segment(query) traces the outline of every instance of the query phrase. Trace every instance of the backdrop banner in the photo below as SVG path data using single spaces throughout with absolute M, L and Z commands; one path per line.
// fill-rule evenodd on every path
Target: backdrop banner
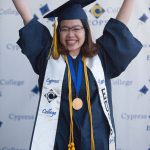
M 0 3 L 0 150 L 29 150 L 29 148 L 35 115 L 39 98 L 38 77 L 34 72 L 26 56 L 21 53 L 21 50 L 16 43 L 19 37 L 19 29 L 23 27 L 23 21 L 10 0 L 1 0 Z M 136 2 L 133 13 L 129 22 L 128 27 L 136 38 L 137 37 L 143 44 L 143 48 L 137 57 L 133 60 L 125 71 L 118 77 L 113 79 L 112 82 L 113 104 L 117 138 L 117 150 L 150 150 L 150 28 L 150 0 L 136 0 Z M 92 31 L 92 35 L 94 40 L 101 36 L 105 25 L 111 17 L 115 17 L 123 1 L 124 0 L 98 0 L 85 8 L 85 10 L 89 18 L 89 23 Z M 50 0 L 31 1 L 27 0 L 30 8 L 34 16 L 50 30 L 51 34 L 53 30 L 52 26 L 53 22 L 53 18 L 45 19 L 42 18 L 43 14 L 50 10 L 54 10 L 53 6 L 60 5 L 60 0 L 53 0 L 54 5 L 50 5 Z

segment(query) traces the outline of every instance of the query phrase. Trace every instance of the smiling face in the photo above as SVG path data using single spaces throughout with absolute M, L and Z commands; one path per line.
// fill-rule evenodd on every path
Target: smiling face
M 77 19 L 73 20 L 65 20 L 61 21 L 60 28 L 60 41 L 63 46 L 69 51 L 70 55 L 77 56 L 79 54 L 80 50 L 80 49 L 82 46 L 85 40 L 85 31 L 84 29 L 81 21 Z

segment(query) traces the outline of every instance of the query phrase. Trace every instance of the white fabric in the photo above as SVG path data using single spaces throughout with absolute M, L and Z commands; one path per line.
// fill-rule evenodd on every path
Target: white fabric
M 59 114 L 61 97 L 62 85 L 64 75 L 66 66 L 66 64 L 64 61 L 62 56 L 60 56 L 58 60 L 53 60 L 55 59 L 50 58 L 47 65 L 45 77 L 42 92 L 38 113 L 32 144 L 31 150 L 43 150 L 41 149 L 48 150 L 53 150 L 54 146 L 55 139 L 57 127 L 58 119 Z M 104 74 L 100 59 L 99 58 L 97 54 L 96 56 L 87 59 L 86 63 L 88 67 L 92 72 L 95 78 L 98 85 L 99 94 L 100 96 L 100 100 L 104 113 L 105 114 L 110 126 L 110 130 L 111 130 L 109 142 L 110 144 L 110 150 L 115 150 L 115 143 L 114 138 L 115 140 L 115 134 L 112 125 L 110 116 L 109 103 L 108 105 L 107 92 L 105 82 Z M 50 90 L 54 92 L 57 96 L 57 98 L 56 98 L 50 102 L 48 102 L 46 95 Z M 44 113 L 46 109 L 47 114 L 43 113 L 44 110 Z
M 57 61 L 53 59 L 49 59 L 47 66 L 45 77 L 43 85 L 42 93 L 38 113 L 35 129 L 33 139 L 31 150 L 53 150 L 55 140 L 55 136 L 57 127 L 58 118 L 60 106 L 61 94 L 62 85 L 65 69 L 66 66 L 62 57 L 60 57 Z M 57 96 L 58 97 L 49 103 L 46 98 L 45 96 L 50 90 L 54 90 L 53 91 Z M 44 112 L 48 112 L 49 113 L 44 113 Z M 47 81 L 52 81 L 50 82 Z

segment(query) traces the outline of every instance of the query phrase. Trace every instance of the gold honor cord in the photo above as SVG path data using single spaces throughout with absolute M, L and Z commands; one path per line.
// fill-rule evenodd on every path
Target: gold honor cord
M 93 131 L 92 116 L 91 105 L 90 98 L 90 94 L 89 83 L 87 71 L 86 63 L 86 59 L 84 56 L 82 59 L 84 67 L 84 73 L 85 77 L 86 89 L 87 99 L 88 109 L 90 121 L 90 125 L 91 137 L 91 150 L 95 150 L 94 135 Z
M 68 62 L 68 60 L 66 56 L 64 56 L 66 63 L 68 67 L 68 81 L 69 95 L 69 103 L 70 117 L 70 135 L 68 147 L 68 150 L 75 150 L 74 138 L 73 133 L 73 117 L 72 102 L 72 92 L 71 81 L 71 77 L 70 68 Z
M 72 100 L 72 94 L 71 79 L 70 68 L 68 62 L 67 56 L 64 56 L 66 63 L 68 67 L 68 82 L 69 94 L 68 98 L 69 96 L 69 102 L 70 118 L 70 135 L 68 147 L 68 150 L 75 150 L 74 138 L 73 133 L 73 115 Z M 90 94 L 89 83 L 86 64 L 86 59 L 84 56 L 82 59 L 84 67 L 84 71 L 86 86 L 87 101 L 88 109 L 89 117 L 90 121 L 90 125 L 91 141 L 91 150 L 95 150 L 94 135 L 93 131 L 92 118 L 91 104 L 90 101 Z

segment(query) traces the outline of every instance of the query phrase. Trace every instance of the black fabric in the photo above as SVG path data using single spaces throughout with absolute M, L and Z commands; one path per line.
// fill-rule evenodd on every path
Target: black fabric
M 111 119 L 114 127 L 113 113 L 111 94 L 111 88 L 110 79 L 116 77 L 122 73 L 128 65 L 138 53 L 142 47 L 141 43 L 134 37 L 126 26 L 122 23 L 114 19 L 110 19 L 105 28 L 102 36 L 96 41 L 100 46 L 101 48 L 98 53 L 99 57 L 101 60 L 105 75 L 105 79 L 108 95 L 108 100 L 109 102 Z M 23 53 L 27 56 L 34 70 L 39 76 L 39 84 L 41 90 L 44 77 L 46 67 L 47 63 L 47 55 L 50 48 L 51 42 L 51 37 L 49 32 L 47 28 L 35 20 L 33 20 L 26 26 L 20 30 L 20 38 L 18 42 L 21 48 Z M 109 126 L 101 106 L 98 91 L 97 85 L 95 81 L 94 76 L 88 68 L 88 73 L 90 88 L 93 119 L 94 134 L 96 150 L 102 149 L 104 150 L 108 150 L 109 141 Z M 84 103 L 83 108 L 78 111 L 74 111 L 74 127 L 76 150 L 90 150 L 90 133 L 89 118 L 87 108 L 86 98 L 85 83 L 85 78 L 83 80 L 79 97 L 81 97 Z M 63 82 L 61 103 L 58 124 L 55 142 L 55 150 L 66 150 L 69 139 L 69 118 L 68 89 L 67 68 L 66 68 Z M 78 67 L 77 58 L 73 62 L 75 69 Z M 74 86 L 72 86 L 73 92 L 73 99 L 75 96 L 75 91 Z
M 40 23 L 35 19 L 32 19 L 26 26 L 19 30 L 19 33 L 20 37 L 17 43 L 20 47 L 22 51 L 22 53 L 26 55 L 30 62 L 35 73 L 39 75 L 39 85 L 40 91 L 42 90 L 42 86 L 44 78 L 47 62 L 47 57 L 50 50 L 51 45 L 52 41 L 52 38 L 49 31 L 45 26 Z
M 45 14 L 44 13 L 44 18 L 54 17 L 58 17 L 59 22 L 60 21 L 63 20 L 78 19 L 87 20 L 87 16 L 85 12 L 82 8 L 86 6 L 87 6 L 95 1 L 95 0 L 70 0 L 68 1 L 57 8 L 56 8 L 52 11 L 50 11 Z
M 132 34 L 126 26 L 126 25 L 119 21 L 111 18 L 106 25 L 103 32 L 103 36 L 102 36 L 95 41 L 100 45 L 101 48 L 99 52 L 99 56 L 102 57 L 102 61 L 104 60 L 103 64 L 108 68 L 103 69 L 108 71 L 106 73 L 106 74 L 109 78 L 113 78 L 118 76 L 125 70 L 128 65 L 136 56 L 139 52 L 142 47 L 142 45 Z

